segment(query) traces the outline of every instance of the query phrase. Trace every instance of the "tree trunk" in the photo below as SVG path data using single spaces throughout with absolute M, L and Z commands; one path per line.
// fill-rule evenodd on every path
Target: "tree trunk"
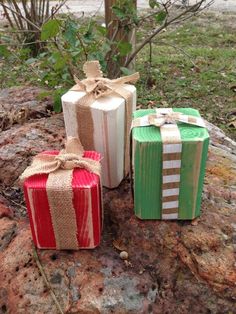
M 116 15 L 112 11 L 112 5 L 120 6 L 118 0 L 105 0 L 105 19 L 107 30 L 108 30 L 107 35 L 108 39 L 114 42 L 120 42 L 118 41 L 128 42 L 132 44 L 132 50 L 134 50 L 136 42 L 136 31 L 134 26 L 128 32 L 121 24 L 119 20 Z M 120 67 L 124 66 L 125 62 L 129 55 L 123 57 L 119 57 L 116 61 L 116 57 L 114 61 L 114 59 L 118 54 L 117 44 L 111 46 L 111 50 L 108 54 L 108 75 L 111 79 L 120 75 Z M 137 0 L 132 0 L 129 5 L 133 5 L 136 10 L 137 6 Z M 134 69 L 135 64 L 135 60 L 129 64 L 129 69 Z

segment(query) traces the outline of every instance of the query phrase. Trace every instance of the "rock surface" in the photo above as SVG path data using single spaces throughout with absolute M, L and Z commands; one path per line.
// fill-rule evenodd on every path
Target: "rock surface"
M 182 313 L 228 313 L 236 313 L 236 259 L 236 143 L 227 138 L 217 127 L 209 124 L 211 142 L 204 188 L 201 217 L 192 221 L 176 222 L 154 221 L 141 221 L 134 216 L 129 181 L 125 180 L 118 189 L 104 191 L 105 226 L 101 246 L 93 251 L 82 250 L 77 252 L 43 250 L 38 252 L 40 261 L 52 288 L 64 313 L 120 313 Z M 22 195 L 14 184 L 18 176 L 30 161 L 32 156 L 42 149 L 61 148 L 64 135 L 62 115 L 55 115 L 47 118 L 33 119 L 29 118 L 24 125 L 16 124 L 1 134 L 0 147 L 0 161 L 2 190 L 4 197 L 0 197 L 0 313 L 30 313 L 34 314 L 59 313 L 51 294 L 40 272 L 32 244 L 28 220 L 21 209 L 23 205 L 21 201 Z M 127 251 L 129 260 L 122 260 L 119 255 L 121 251 Z

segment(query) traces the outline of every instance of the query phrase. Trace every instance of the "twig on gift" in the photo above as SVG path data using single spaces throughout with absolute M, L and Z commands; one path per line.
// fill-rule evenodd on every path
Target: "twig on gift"
M 32 244 L 33 254 L 34 258 L 37 266 L 40 272 L 47 287 L 48 288 L 52 298 L 55 303 L 56 306 L 58 310 L 61 314 L 64 314 L 64 312 L 61 307 L 53 290 L 48 280 L 43 267 L 41 263 L 35 246 L 33 245 Z

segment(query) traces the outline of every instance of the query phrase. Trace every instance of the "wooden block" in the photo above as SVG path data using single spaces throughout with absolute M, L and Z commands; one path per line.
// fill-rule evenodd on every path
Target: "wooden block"
M 87 147 L 85 148 L 97 151 L 102 154 L 102 181 L 103 185 L 109 188 L 113 188 L 118 186 L 124 177 L 124 170 L 125 126 L 125 101 L 122 97 L 112 94 L 111 95 L 97 99 L 90 107 L 93 121 L 93 137 L 94 147 Z M 62 96 L 62 101 L 64 118 L 67 137 L 71 136 L 75 137 L 79 136 L 79 124 L 77 118 L 77 108 L 79 99 L 84 96 L 84 92 L 69 91 Z M 132 92 L 133 96 L 133 112 L 136 108 L 136 88 L 132 85 L 124 84 L 126 89 Z M 83 138 L 80 139 L 83 145 Z
M 132 161 L 134 185 L 134 200 L 135 214 L 142 219 L 192 219 L 200 215 L 201 199 L 209 141 L 208 131 L 204 128 L 180 122 L 177 124 L 180 134 L 182 143 L 167 144 L 163 144 L 163 139 L 159 127 L 152 126 L 140 127 L 135 127 L 132 131 Z M 186 115 L 200 117 L 199 111 L 189 108 L 174 108 L 173 111 L 180 112 Z M 134 112 L 134 118 L 141 117 L 156 111 L 151 109 L 149 110 L 141 110 Z
M 77 168 L 73 170 L 72 186 L 73 200 L 73 205 L 75 213 L 77 229 L 76 236 L 79 248 L 90 249 L 94 248 L 99 245 L 101 239 L 102 219 L 103 216 L 102 211 L 101 188 L 99 176 L 84 169 Z M 27 178 L 24 183 L 24 193 L 29 217 L 33 240 L 36 246 L 41 249 L 56 249 L 56 239 L 54 227 L 52 223 L 52 219 L 47 190 L 47 186 L 48 174 L 40 174 Z M 97 161 L 101 160 L 101 155 L 96 152 L 88 151 L 84 153 L 84 157 L 90 158 Z M 66 235 L 68 229 L 71 227 L 65 223 L 63 227 L 63 231 Z M 57 155 L 59 151 L 52 151 L 50 152 L 45 152 L 48 154 Z M 55 186 L 55 190 L 57 190 L 57 186 Z M 70 249 L 66 247 L 63 249 Z

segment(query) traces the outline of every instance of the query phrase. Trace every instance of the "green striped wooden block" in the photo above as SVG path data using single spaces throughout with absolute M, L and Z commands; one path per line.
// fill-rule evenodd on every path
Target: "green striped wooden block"
M 154 126 L 138 127 L 133 128 L 132 133 L 132 161 L 133 173 L 134 195 L 134 209 L 137 216 L 142 219 L 192 219 L 200 215 L 201 199 L 209 141 L 209 136 L 208 131 L 204 128 L 179 122 L 177 123 L 180 133 L 182 144 L 173 144 L 163 145 L 161 137 L 160 128 Z M 168 170 L 162 171 L 163 162 L 168 165 L 168 159 L 169 153 L 178 155 L 180 151 L 180 156 L 181 162 L 176 161 L 176 171 L 175 178 L 168 176 Z M 173 112 L 180 112 L 186 115 L 200 117 L 199 111 L 191 108 L 173 108 Z M 154 109 L 134 111 L 133 117 L 136 118 L 144 116 L 151 113 L 155 113 Z M 178 214 L 173 212 L 177 205 L 178 210 Z M 179 184 L 170 181 L 179 181 Z

